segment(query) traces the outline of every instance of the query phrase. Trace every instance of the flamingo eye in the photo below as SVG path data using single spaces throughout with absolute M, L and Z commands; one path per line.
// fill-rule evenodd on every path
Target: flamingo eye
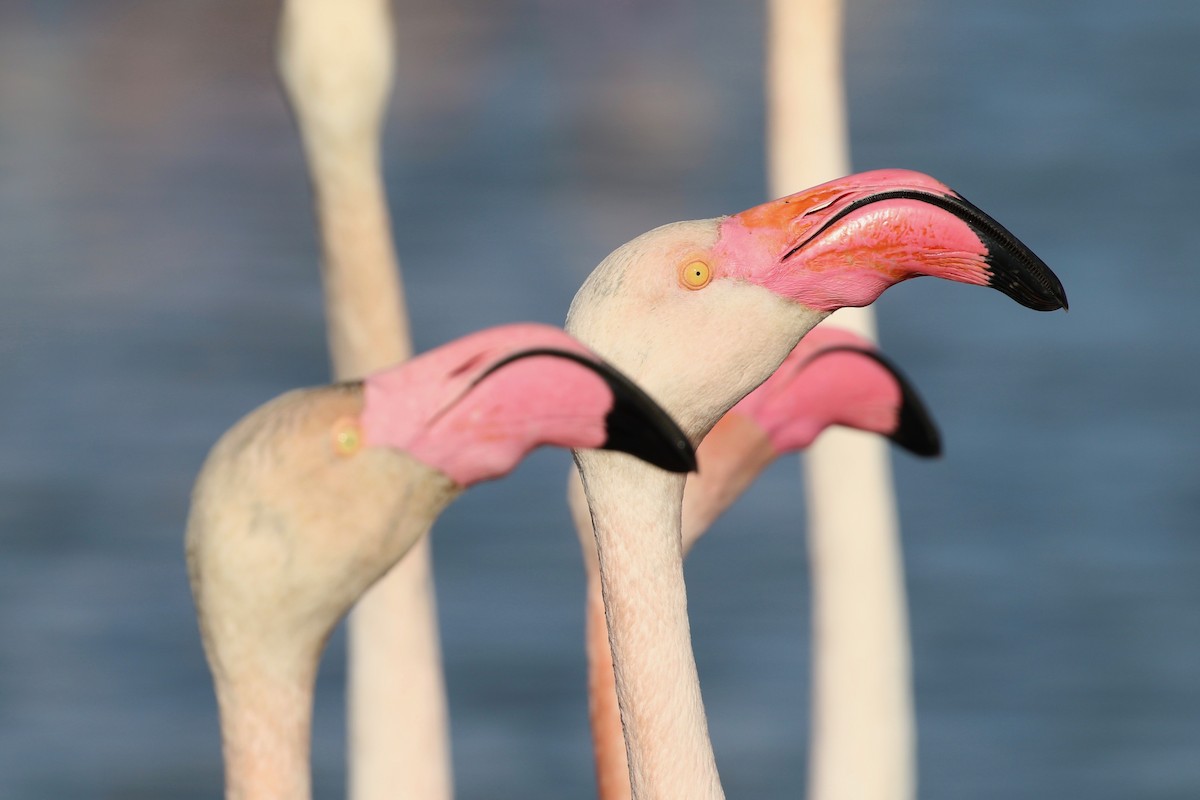
M 693 290 L 701 289 L 708 285 L 711 279 L 711 270 L 708 264 L 702 261 L 693 261 L 683 266 L 680 271 L 680 282 L 687 288 Z
M 362 432 L 357 420 L 352 418 L 341 418 L 335 422 L 331 432 L 334 450 L 339 456 L 346 457 L 353 455 L 362 447 Z

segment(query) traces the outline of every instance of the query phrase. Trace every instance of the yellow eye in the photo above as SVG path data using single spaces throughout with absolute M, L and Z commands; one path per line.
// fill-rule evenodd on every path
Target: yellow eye
M 681 283 L 686 287 L 690 289 L 696 290 L 704 288 L 711 281 L 711 270 L 708 264 L 702 261 L 694 261 L 687 264 L 681 268 L 680 277 Z
M 332 432 L 334 450 L 339 455 L 344 457 L 354 455 L 362 447 L 362 433 L 357 420 L 350 418 L 341 418 L 335 422 Z

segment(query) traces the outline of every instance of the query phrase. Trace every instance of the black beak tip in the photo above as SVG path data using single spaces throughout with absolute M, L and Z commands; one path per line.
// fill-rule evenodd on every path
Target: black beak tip
M 986 261 L 989 275 L 988 285 L 1006 294 L 1026 307 L 1041 311 L 1052 311 L 1069 307 L 1065 292 L 1060 280 L 1043 260 L 999 222 L 957 193 L 948 195 L 930 195 L 922 198 L 948 211 L 970 226 L 987 249 Z
M 934 458 L 942 455 L 942 446 L 940 434 L 925 408 L 918 401 L 915 405 L 905 402 L 901 409 L 899 425 L 889 438 L 896 444 L 916 456 L 924 458 Z
M 646 407 L 639 400 L 617 395 L 617 401 L 606 418 L 607 437 L 600 449 L 624 452 L 669 472 L 684 473 L 695 471 L 697 467 L 695 451 L 688 439 L 669 416 L 656 405 Z
M 1056 275 L 1033 253 L 1027 250 L 1020 257 L 1004 253 L 998 257 L 988 255 L 989 276 L 989 287 L 999 290 L 1026 307 L 1040 311 L 1068 310 L 1068 302 L 1065 290 Z
M 669 472 L 684 473 L 698 470 L 695 451 L 688 437 L 667 412 L 627 377 L 606 363 L 596 362 L 588 365 L 605 379 L 613 395 L 613 405 L 605 419 L 607 438 L 600 448 L 624 452 Z
M 898 368 L 885 357 L 878 353 L 868 353 L 881 363 L 893 376 L 901 390 L 901 401 L 897 427 L 888 437 L 897 445 L 916 456 L 927 458 L 939 457 L 942 453 L 942 443 L 939 430 L 930 412 L 912 384 Z

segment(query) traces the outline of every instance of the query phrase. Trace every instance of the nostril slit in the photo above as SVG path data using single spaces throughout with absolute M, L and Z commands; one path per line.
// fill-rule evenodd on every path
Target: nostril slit
M 448 377 L 458 377 L 477 367 L 483 360 L 485 356 L 483 353 L 472 355 L 467 361 L 448 373 Z
M 802 217 L 806 217 L 818 212 L 827 209 L 849 196 L 852 193 L 846 192 L 834 197 L 826 202 L 815 206 L 806 211 L 802 215 Z

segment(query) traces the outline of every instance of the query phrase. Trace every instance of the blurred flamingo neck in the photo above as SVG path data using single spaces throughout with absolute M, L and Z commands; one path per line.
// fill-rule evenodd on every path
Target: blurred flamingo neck
M 625 734 L 633 797 L 643 800 L 723 798 L 707 728 L 688 627 L 680 535 L 680 512 L 683 488 L 683 476 L 671 475 L 619 454 L 580 451 L 576 453 L 592 511 L 621 718 Z
M 631 789 L 629 771 L 617 694 L 615 676 L 599 576 L 589 574 L 586 607 L 586 646 L 588 669 L 589 714 L 596 771 L 597 793 L 600 800 L 631 800 Z
M 725 415 L 703 440 L 697 450 L 699 472 L 688 474 L 682 506 L 682 538 L 684 554 L 688 552 L 694 544 L 779 454 L 762 428 L 748 417 L 737 412 L 736 408 Z
M 380 164 L 380 134 L 386 97 L 391 87 L 390 27 L 383 3 L 358 3 L 353 14 L 340 8 L 351 4 L 300 2 L 283 3 L 279 45 L 279 72 L 296 117 L 312 175 L 323 252 L 322 273 L 330 350 L 335 380 L 355 379 L 410 356 L 411 339 Z
M 310 663 L 279 664 L 274 670 L 263 665 L 239 669 L 235 677 L 226 670 L 215 671 L 225 769 L 225 800 L 308 800 L 310 796 L 310 732 L 316 661 L 315 656 Z

